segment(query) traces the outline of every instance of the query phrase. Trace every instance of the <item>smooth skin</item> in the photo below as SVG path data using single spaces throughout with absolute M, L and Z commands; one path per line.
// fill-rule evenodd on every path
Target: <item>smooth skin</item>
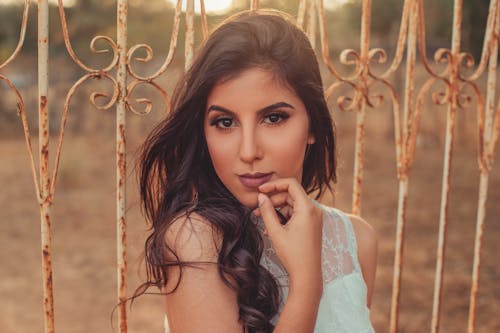
M 305 151 L 308 144 L 314 144 L 315 140 L 310 130 L 307 111 L 301 99 L 290 89 L 277 80 L 272 73 L 258 68 L 254 68 L 245 71 L 235 78 L 217 84 L 212 90 L 207 99 L 207 110 L 204 128 L 209 153 L 217 175 L 232 194 L 245 206 L 255 208 L 257 203 L 258 188 L 248 187 L 241 183 L 239 175 L 251 173 L 272 173 L 272 180 L 280 178 L 294 178 L 301 181 Z
M 321 265 L 322 210 L 314 204 L 300 184 L 305 151 L 308 144 L 314 144 L 314 137 L 310 131 L 307 111 L 299 97 L 270 73 L 260 68 L 252 68 L 231 79 L 217 84 L 208 96 L 204 129 L 208 148 L 216 173 L 224 184 L 240 202 L 262 216 L 268 234 L 280 259 L 290 276 L 290 291 L 274 332 L 313 332 L 323 288 Z M 172 246 L 181 261 L 206 261 L 211 263 L 197 264 L 195 268 L 185 267 L 182 272 L 182 279 L 175 292 L 164 297 L 165 307 L 171 333 L 214 332 L 243 332 L 243 326 L 238 320 L 237 294 L 221 280 L 216 263 L 222 238 L 204 218 L 194 213 L 188 218 L 181 214 L 166 232 L 166 242 Z M 358 242 L 358 257 L 368 289 L 368 305 L 370 304 L 376 265 L 376 238 L 373 229 L 359 217 L 350 216 Z M 241 183 L 239 174 L 256 173 L 272 173 L 272 179 L 259 187 L 248 187 Z M 168 269 L 168 283 L 164 291 L 171 291 L 177 284 L 179 277 L 179 268 L 174 266 Z M 286 206 L 288 210 L 286 226 L 282 226 L 273 208 Z

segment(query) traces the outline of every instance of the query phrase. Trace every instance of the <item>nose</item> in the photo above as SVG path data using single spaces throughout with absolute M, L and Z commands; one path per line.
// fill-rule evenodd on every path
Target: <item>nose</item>
M 247 163 L 251 163 L 257 160 L 262 158 L 263 151 L 258 141 L 258 135 L 254 129 L 243 129 L 242 133 L 239 152 L 240 158 L 243 162 Z

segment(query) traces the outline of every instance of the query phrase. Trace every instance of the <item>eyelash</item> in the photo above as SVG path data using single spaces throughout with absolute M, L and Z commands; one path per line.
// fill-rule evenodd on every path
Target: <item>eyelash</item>
M 267 118 L 274 116 L 277 116 L 281 119 L 277 122 L 271 123 L 268 124 L 276 125 L 279 124 L 289 118 L 289 116 L 287 113 L 281 112 L 273 112 L 269 114 L 264 117 Z
M 279 117 L 279 121 L 273 122 L 266 122 L 266 124 L 272 126 L 276 126 L 280 124 L 284 121 L 289 118 L 288 114 L 284 112 L 271 112 L 264 117 L 264 119 L 272 117 Z M 233 118 L 226 116 L 220 116 L 222 117 L 217 117 L 210 122 L 210 125 L 222 130 L 229 130 L 232 128 L 230 127 L 224 127 L 220 126 L 221 123 L 228 120 L 234 122 Z

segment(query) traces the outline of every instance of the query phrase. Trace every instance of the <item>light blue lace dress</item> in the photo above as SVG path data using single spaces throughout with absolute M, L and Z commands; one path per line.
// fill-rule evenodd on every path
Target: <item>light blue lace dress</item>
M 323 209 L 322 264 L 324 286 L 317 317 L 314 333 L 370 333 L 374 332 L 370 319 L 370 312 L 366 305 L 367 297 L 367 288 L 362 275 L 357 255 L 357 244 L 353 228 L 350 220 L 344 213 L 337 209 L 318 204 Z M 268 237 L 263 236 L 265 244 L 264 253 L 261 259 L 261 264 L 271 272 L 281 286 L 283 295 L 283 302 L 280 306 L 280 311 L 271 321 L 275 326 L 287 297 L 289 286 L 288 274 L 281 264 Z M 257 225 L 263 231 L 264 225 L 262 220 L 257 219 Z
M 357 255 L 357 244 L 353 228 L 350 219 L 340 210 L 319 204 L 323 211 L 322 260 L 323 280 L 324 286 L 317 317 L 314 333 L 375 333 L 370 320 L 370 312 L 366 305 L 367 297 L 367 288 L 362 275 Z M 281 287 L 283 299 L 279 312 L 270 322 L 275 326 L 288 295 L 289 285 L 288 275 L 277 256 L 268 237 L 263 235 L 264 245 L 264 252 L 260 262 L 277 280 Z M 254 219 L 258 227 L 262 232 L 265 226 L 261 219 Z M 165 316 L 165 333 L 169 332 L 167 319 Z

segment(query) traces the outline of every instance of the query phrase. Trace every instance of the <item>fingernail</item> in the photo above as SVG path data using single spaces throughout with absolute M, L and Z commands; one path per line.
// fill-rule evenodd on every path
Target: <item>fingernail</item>
M 258 199 L 259 207 L 262 206 L 263 202 L 264 204 L 265 199 L 265 195 L 261 193 L 258 194 Z

